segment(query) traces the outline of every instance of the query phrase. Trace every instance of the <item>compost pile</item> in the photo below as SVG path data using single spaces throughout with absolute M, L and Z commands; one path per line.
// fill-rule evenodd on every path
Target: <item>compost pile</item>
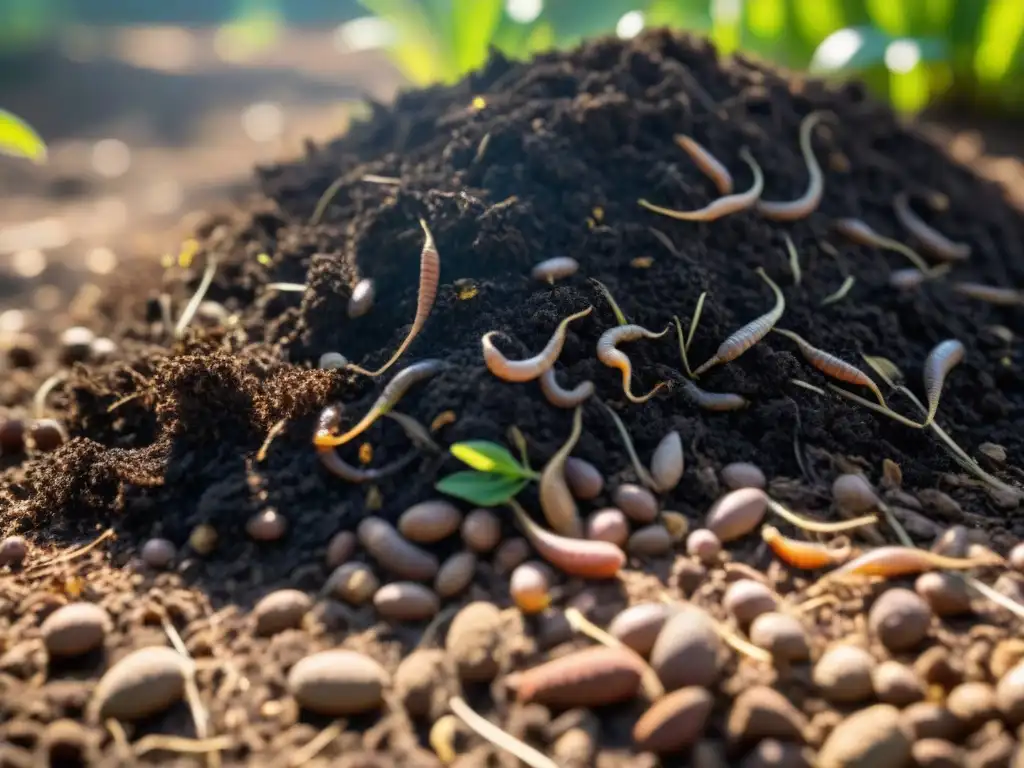
M 506 384 L 483 366 L 480 337 L 492 330 L 509 359 L 527 358 L 542 350 L 563 317 L 592 305 L 593 313 L 571 324 L 556 369 L 564 386 L 593 380 L 597 393 L 583 406 L 583 431 L 573 454 L 601 469 L 607 488 L 638 479 L 604 402 L 620 415 L 642 458 L 672 429 L 683 436 L 687 471 L 660 503 L 697 526 L 721 492 L 717 471 L 730 462 L 755 462 L 769 479 L 774 496 L 827 516 L 829 485 L 840 472 L 858 471 L 892 491 L 916 516 L 915 540 L 928 547 L 928 529 L 963 524 L 985 531 L 991 547 L 1005 552 L 1024 531 L 1017 507 L 959 467 L 929 429 L 912 429 L 824 389 L 829 380 L 807 364 L 792 341 L 771 333 L 740 357 L 701 376 L 700 387 L 747 398 L 751 406 L 731 413 L 700 410 L 687 395 L 676 332 L 622 346 L 633 364 L 632 392 L 671 383 L 643 405 L 625 400 L 620 373 L 597 362 L 596 340 L 617 321 L 599 279 L 629 321 L 660 333 L 678 314 L 685 330 L 700 296 L 707 294 L 688 357 L 695 366 L 712 356 L 724 339 L 776 302 L 758 267 L 783 289 L 786 305 L 779 326 L 869 372 L 861 354 L 889 357 L 922 400 L 921 371 L 929 352 L 946 338 L 962 341 L 967 358 L 949 374 L 936 420 L 972 456 L 984 442 L 1003 447 L 1011 465 L 1024 445 L 1024 359 L 1009 329 L 1020 328 L 1022 310 L 964 296 L 955 281 L 1007 287 L 1024 284 L 1024 220 L 996 187 L 955 162 L 854 85 L 830 86 L 741 59 L 721 60 L 705 42 L 652 31 L 630 41 L 600 40 L 521 65 L 497 56 L 459 84 L 403 94 L 329 146 L 310 146 L 304 159 L 258 170 L 260 196 L 236 216 L 213 216 L 199 229 L 191 267 L 169 271 L 162 286 L 127 281 L 112 288 L 103 328 L 119 345 L 114 360 L 76 365 L 48 398 L 72 439 L 59 449 L 7 468 L 0 488 L 4 533 L 24 532 L 35 545 L 80 543 L 112 525 L 114 564 L 134 567 L 143 542 L 158 535 L 180 549 L 177 575 L 110 575 L 93 589 L 138 591 L 187 625 L 193 614 L 166 595 L 202 593 L 204 606 L 249 606 L 276 586 L 316 593 L 329 575 L 323 556 L 331 537 L 372 513 L 392 521 L 412 504 L 439 496 L 433 485 L 460 464 L 428 451 L 405 471 L 372 484 L 348 484 L 324 470 L 310 441 L 321 409 L 344 401 L 346 428 L 367 411 L 388 378 L 419 359 L 441 359 L 446 369 L 409 389 L 396 408 L 428 429 L 441 446 L 470 439 L 506 443 L 510 426 L 524 434 L 533 466 L 541 466 L 567 438 L 574 412 L 549 405 L 536 382 Z M 290 635 L 236 645 L 243 617 L 230 613 L 216 642 L 211 624 L 191 633 L 194 656 L 243 655 L 239 667 L 253 674 L 249 709 L 225 725 L 231 694 L 208 704 L 221 731 L 259 734 L 233 752 L 240 760 L 293 747 L 328 722 L 256 709 L 282 695 L 284 671 L 312 647 Z M 750 209 L 707 223 L 676 221 L 640 207 L 639 198 L 682 211 L 703 207 L 720 194 L 673 138 L 690 135 L 730 168 L 740 193 L 754 181 L 739 151 L 746 146 L 764 171 L 764 200 L 795 200 L 808 188 L 808 170 L 798 143 L 801 121 L 815 110 L 824 113 L 811 143 L 824 172 L 824 196 L 816 210 L 792 223 L 773 222 Z M 834 230 L 837 220 L 856 217 L 887 237 L 914 244 L 892 210 L 901 192 L 928 223 L 971 248 L 970 258 L 912 289 L 893 288 L 890 274 L 911 266 L 900 253 L 852 243 Z M 763 739 L 820 743 L 842 714 L 814 701 L 806 674 L 784 667 L 756 674 L 741 665 L 723 692 L 773 680 L 818 722 L 754 727 L 729 746 L 740 754 Z M 384 364 L 405 337 L 416 311 L 423 219 L 433 233 L 441 265 L 440 292 L 425 327 L 400 361 L 381 379 L 317 367 L 322 354 L 335 352 L 370 370 Z M 526 707 L 511 730 L 547 738 L 582 731 L 630 765 L 629 730 L 640 710 L 634 707 L 595 718 L 589 710 L 559 728 Z M 411 449 L 401 425 L 384 418 L 338 452 L 352 465 L 385 466 Z M 658 578 L 685 593 L 677 563 L 663 558 L 660 566 L 638 563 L 624 590 L 593 589 L 599 605 L 618 606 L 658 593 Z M 345 642 L 392 666 L 418 642 L 419 632 L 400 627 Z M 162 319 L 160 294 L 170 296 L 175 317 L 194 294 L 209 260 L 217 261 L 203 309 L 178 340 Z M 386 721 L 366 724 L 366 747 L 414 752 L 430 765 L 425 739 Z M 316 645 L 338 644 L 368 617 L 338 608 L 317 618 Z M 860 595 L 831 611 L 815 649 L 853 629 L 866 600 Z M 530 277 L 534 264 L 557 255 L 577 260 L 579 272 L 552 285 Z M 507 580 L 484 568 L 470 594 L 508 606 Z M 273 510 L 288 528 L 276 541 L 254 541 L 246 522 Z M 352 288 L 365 277 L 375 281 L 373 309 L 354 319 L 347 311 Z M 732 550 L 732 559 L 766 567 L 771 558 L 756 541 Z M 973 642 L 966 632 L 935 645 L 950 664 Z M 130 634 L 132 621 L 160 628 L 159 613 L 125 611 L 116 632 Z M 569 639 L 560 628 L 524 630 L 543 650 Z M 147 727 L 191 732 L 185 711 Z M 53 718 L 81 716 L 82 703 L 50 703 Z M 217 533 L 210 552 L 189 538 L 201 524 Z M 889 394 L 893 406 L 918 421 L 907 400 Z M 994 644 L 1009 613 L 990 620 Z M 459 548 L 444 541 L 431 548 L 443 558 Z M 714 600 L 733 576 L 718 570 Z M 1011 484 L 1012 468 L 984 465 Z M 527 488 L 520 500 L 536 510 L 536 493 Z M 473 700 L 488 712 L 490 699 L 482 689 Z M 715 714 L 712 741 L 727 733 Z M 279 290 L 279 283 L 305 284 L 304 291 Z M 513 519 L 501 514 L 506 535 L 514 535 Z M 793 578 L 770 570 L 775 586 Z M 274 741 L 273 726 L 294 736 Z M 226 685 L 210 676 L 203 691 Z

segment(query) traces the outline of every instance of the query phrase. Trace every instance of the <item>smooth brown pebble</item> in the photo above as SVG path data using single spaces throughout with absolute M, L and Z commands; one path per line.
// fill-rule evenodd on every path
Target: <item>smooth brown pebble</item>
M 561 734 L 552 746 L 552 756 L 558 766 L 568 768 L 584 768 L 591 766 L 596 746 L 594 736 L 583 727 L 574 727 Z
M 926 693 L 924 683 L 915 671 L 906 665 L 893 660 L 886 660 L 874 667 L 872 671 L 872 684 L 876 696 L 881 702 L 901 707 L 920 701 L 924 698 Z
M 490 552 L 501 542 L 501 526 L 499 518 L 491 510 L 481 508 L 473 510 L 465 516 L 461 528 L 462 539 L 468 548 L 480 554 Z
M 90 719 L 104 721 L 108 718 L 120 720 L 140 720 L 165 710 L 180 700 L 184 693 L 186 677 L 192 674 L 193 664 L 187 658 L 171 648 L 160 646 L 153 646 L 134 651 L 123 658 L 107 671 L 96 685 L 88 708 Z
M 900 722 L 899 712 L 894 706 L 878 704 L 859 711 L 845 718 L 829 735 L 818 754 L 818 768 L 880 768 L 885 765 L 894 768 L 907 765 L 911 755 L 912 741 L 910 735 Z
M 768 586 L 752 579 L 739 579 L 728 586 L 722 600 L 723 607 L 742 625 L 748 625 L 761 615 L 776 610 L 778 603 L 776 596 Z
M 575 457 L 570 457 L 565 461 L 564 476 L 572 494 L 577 500 L 586 501 L 592 500 L 602 493 L 604 486 L 604 478 L 598 469 L 592 464 L 582 459 Z
M 398 519 L 398 531 L 407 539 L 416 543 L 433 543 L 441 540 L 456 532 L 462 524 L 462 513 L 449 502 L 441 500 L 431 500 L 416 504 L 406 510 Z
M 100 646 L 112 625 L 109 615 L 105 609 L 93 603 L 80 602 L 69 604 L 57 609 L 44 620 L 40 628 L 40 633 L 47 651 L 51 657 L 69 657 L 81 655 L 92 651 Z
M 592 540 L 605 541 L 612 543 L 621 548 L 626 546 L 630 534 L 628 518 L 618 509 L 609 507 L 598 510 L 588 517 L 586 531 L 587 538 Z
M 971 612 L 971 595 L 965 583 L 960 577 L 953 574 L 940 572 L 931 572 L 920 575 L 915 582 L 915 590 L 929 605 L 934 613 L 939 616 L 954 616 L 961 615 Z
M 394 675 L 394 692 L 412 718 L 424 718 L 443 710 L 448 706 L 444 694 L 450 678 L 450 671 L 444 651 L 436 649 L 415 650 L 401 661 Z
M 145 565 L 156 570 L 162 570 L 170 566 L 176 555 L 176 548 L 172 542 L 163 538 L 153 538 L 146 541 L 141 550 L 141 558 Z
M 672 612 L 672 607 L 665 602 L 635 604 L 625 609 L 615 616 L 607 628 L 608 633 L 628 647 L 645 657 L 649 655 L 659 634 Z
M 998 711 L 996 693 L 992 686 L 984 682 L 965 682 L 950 690 L 945 703 L 946 707 L 957 720 L 964 725 L 968 732 L 972 732 L 989 720 L 998 717 Z
M 959 726 L 952 714 L 941 704 L 929 701 L 918 701 L 906 707 L 901 714 L 901 721 L 913 740 L 918 740 L 932 738 L 944 738 L 956 732 Z
M 689 747 L 702 736 L 714 703 L 714 697 L 704 688 L 692 686 L 672 692 L 655 702 L 637 721 L 633 730 L 634 743 L 638 750 L 658 753 L 675 752 Z
M 758 743 L 756 747 L 750 752 L 740 765 L 740 768 L 814 768 L 814 757 L 811 750 L 798 744 L 789 743 L 775 739 L 765 739 Z
M 749 636 L 752 643 L 770 652 L 775 659 L 793 662 L 806 661 L 810 655 L 810 648 L 806 630 L 798 619 L 788 614 L 773 612 L 760 614 L 752 623 L 749 630 Z
M 733 743 L 747 743 L 754 742 L 767 738 L 776 738 L 789 741 L 802 741 L 808 724 L 805 715 L 799 710 L 779 691 L 763 685 L 757 685 L 743 689 L 736 697 L 727 718 L 726 732 Z
M 361 605 L 370 600 L 380 587 L 380 581 L 368 565 L 357 562 L 349 562 L 341 565 L 334 570 L 328 578 L 323 591 L 332 596 L 354 605 Z
M 767 508 L 768 497 L 763 490 L 755 488 L 742 488 L 730 492 L 716 501 L 707 515 L 705 527 L 715 534 L 721 542 L 726 543 L 743 537 L 755 530 L 763 521 Z
M 655 642 L 650 655 L 650 664 L 668 691 L 690 686 L 710 686 L 717 680 L 719 673 L 719 652 L 721 648 L 721 640 L 711 617 L 701 609 L 690 605 L 680 605 L 664 625 Z
M 52 452 L 68 441 L 68 435 L 64 426 L 53 418 L 36 419 L 30 426 L 27 436 L 27 442 L 37 451 L 45 453 Z
M 480 683 L 492 681 L 499 669 L 498 653 L 502 643 L 502 620 L 500 611 L 494 604 L 478 601 L 467 605 L 458 612 L 451 622 L 446 636 L 445 647 L 456 666 L 456 670 L 463 681 Z
M 868 625 L 874 635 L 891 651 L 906 651 L 920 644 L 928 634 L 932 614 L 928 604 L 919 596 L 906 588 L 890 588 L 881 594 L 874 602 L 868 614 Z
M 511 676 L 506 681 L 516 692 L 517 701 L 524 704 L 534 702 L 553 708 L 595 707 L 632 699 L 638 692 L 644 667 L 642 661 L 627 649 L 596 646 L 573 652 Z
M 368 278 L 364 278 L 357 282 L 353 288 L 347 306 L 347 313 L 350 318 L 359 318 L 369 313 L 373 306 L 375 297 L 375 288 L 374 281 Z
M 671 510 L 663 510 L 661 513 L 661 521 L 668 531 L 671 536 L 674 543 L 682 542 L 689 532 L 689 521 L 682 513 Z
M 392 526 L 381 518 L 370 517 L 364 519 L 357 528 L 357 539 L 373 558 L 383 567 L 401 578 L 418 581 L 433 580 L 439 568 L 439 561 L 433 554 L 422 549 L 406 539 Z
M 248 520 L 246 524 L 246 532 L 253 540 L 264 542 L 272 542 L 281 539 L 287 530 L 287 520 L 274 509 L 266 509 L 259 512 Z
M 912 749 L 913 764 L 918 768 L 966 768 L 966 755 L 960 748 L 948 741 L 941 739 L 923 739 L 914 743 Z
M 944 531 L 932 545 L 931 550 L 936 553 L 949 557 L 964 558 L 967 554 L 967 549 L 969 542 L 969 532 L 964 525 L 953 525 Z
M 18 565 L 24 560 L 28 552 L 28 546 L 24 537 L 19 535 L 12 535 L 4 538 L 0 543 L 0 567 L 11 565 Z
M 261 599 L 253 608 L 256 634 L 265 636 L 275 634 L 285 630 L 298 627 L 306 613 L 312 608 L 313 602 L 306 593 L 293 589 L 282 589 L 270 593 Z
M 857 703 L 870 697 L 874 693 L 871 674 L 876 662 L 870 653 L 860 647 L 847 644 L 839 644 L 828 648 L 814 666 L 812 677 L 814 684 L 829 701 L 836 703 Z
M 721 478 L 724 485 L 730 490 L 735 490 L 746 488 L 765 489 L 767 482 L 764 473 L 757 465 L 747 462 L 735 462 L 725 465 L 721 471 Z
M 328 544 L 325 556 L 325 560 L 327 567 L 333 570 L 345 563 L 351 558 L 355 551 L 356 545 L 356 535 L 351 531 L 342 531 L 333 535 Z
M 722 542 L 713 532 L 707 529 L 696 529 L 687 536 L 686 545 L 687 553 L 696 558 L 706 565 L 712 565 L 718 561 L 722 548 Z
M 996 697 L 998 707 L 1004 718 L 1010 725 L 1015 727 L 1024 721 L 1024 662 L 1020 662 L 1001 677 L 996 686 Z
M 509 573 L 524 562 L 530 557 L 531 551 L 529 544 L 525 539 L 518 537 L 507 539 L 500 544 L 495 551 L 493 559 L 494 565 L 499 574 Z
M 373 604 L 379 615 L 391 620 L 416 622 L 434 617 L 440 608 L 440 601 L 437 595 L 427 587 L 414 582 L 392 582 L 381 587 L 373 596 Z
M 638 529 L 629 537 L 627 548 L 629 555 L 645 557 L 657 557 L 662 556 L 670 552 L 673 546 L 673 540 L 667 529 L 663 525 L 653 524 Z
M 871 485 L 863 476 L 856 474 L 842 474 L 835 479 L 832 485 L 832 497 L 837 507 L 848 513 L 859 514 L 868 512 L 878 507 L 879 503 L 878 497 Z
M 334 717 L 360 714 L 380 707 L 383 702 L 383 691 L 391 683 L 388 674 L 380 664 L 363 654 L 348 650 L 335 649 L 315 653 L 300 660 L 290 670 L 287 677 L 288 690 L 302 708 L 314 713 Z
M 612 503 L 628 517 L 638 523 L 652 523 L 656 518 L 658 511 L 658 502 L 654 495 L 647 489 L 639 485 L 628 483 L 617 487 L 612 496 Z
M 197 554 L 204 557 L 210 555 L 215 549 L 219 539 L 216 529 L 211 525 L 207 523 L 202 523 L 194 527 L 190 534 L 189 539 L 189 545 Z
M 26 424 L 22 419 L 8 417 L 0 419 L 0 456 L 20 455 L 25 450 Z
M 434 581 L 434 590 L 442 598 L 449 598 L 465 590 L 473 580 L 476 571 L 477 557 L 473 552 L 461 552 L 453 555 L 443 562 Z
M 684 470 L 684 456 L 682 443 L 680 435 L 677 431 L 671 431 L 664 436 L 656 448 L 652 456 L 650 468 L 651 477 L 660 493 L 666 493 L 676 488 L 682 478 Z

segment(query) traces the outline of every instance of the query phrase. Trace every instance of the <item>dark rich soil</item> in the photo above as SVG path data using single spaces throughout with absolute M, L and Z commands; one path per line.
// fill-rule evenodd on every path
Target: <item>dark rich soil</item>
M 687 475 L 663 504 L 696 521 L 719 492 L 709 468 L 744 459 L 761 465 L 782 497 L 821 510 L 834 474 L 857 465 L 878 481 L 884 458 L 899 463 L 907 491 L 942 488 L 959 503 L 929 510 L 939 523 L 977 526 L 1002 550 L 1024 531 L 1018 512 L 999 508 L 951 460 L 930 432 L 908 429 L 835 396 L 820 397 L 791 384 L 793 377 L 824 384 L 784 339 L 771 335 L 735 362 L 715 368 L 700 381 L 709 390 L 740 393 L 753 402 L 744 412 L 714 415 L 695 409 L 678 386 L 641 406 L 624 401 L 619 375 L 595 361 L 595 341 L 615 318 L 588 276 L 605 282 L 631 322 L 661 330 L 675 313 L 687 321 L 701 292 L 709 293 L 690 359 L 703 362 L 726 336 L 770 307 L 773 296 L 754 270 L 762 266 L 787 294 L 783 326 L 851 362 L 866 352 L 895 360 L 919 394 L 922 362 L 935 343 L 954 336 L 965 344 L 968 358 L 950 375 L 939 414 L 940 423 L 972 454 L 983 441 L 1003 445 L 1013 464 L 1024 444 L 1024 396 L 1021 347 L 1000 341 L 992 326 L 1021 329 L 1021 309 L 998 308 L 955 295 L 947 277 L 908 294 L 887 287 L 890 271 L 908 266 L 898 254 L 847 244 L 830 231 L 839 217 L 860 217 L 884 234 L 905 239 L 890 206 L 896 192 L 949 200 L 947 210 L 925 216 L 952 238 L 973 245 L 971 261 L 955 267 L 951 278 L 1007 286 L 1024 284 L 1024 221 L 994 183 L 982 180 L 852 85 L 836 87 L 783 74 L 744 59 L 723 61 L 703 42 L 652 32 L 628 43 L 606 40 L 520 65 L 497 58 L 458 85 L 405 94 L 332 144 L 310 148 L 304 160 L 259 170 L 261 196 L 236 217 L 212 217 L 196 233 L 202 246 L 192 268 L 169 270 L 162 285 L 147 272 L 122 274 L 106 295 L 95 329 L 116 339 L 121 352 L 113 363 L 76 366 L 48 401 L 73 438 L 63 449 L 27 460 L 9 459 L 1 490 L 4 532 L 24 531 L 37 546 L 86 541 L 107 525 L 115 527 L 114 564 L 125 564 L 151 535 L 168 537 L 186 553 L 174 578 L 103 571 L 93 588 L 105 595 L 107 580 L 165 606 L 181 583 L 204 594 L 206 603 L 169 611 L 185 623 L 227 606 L 226 638 L 244 627 L 230 606 L 247 606 L 277 585 L 316 591 L 327 575 L 322 556 L 331 534 L 354 525 L 376 505 L 366 487 L 346 484 L 323 471 L 309 442 L 318 411 L 337 399 L 359 414 L 375 399 L 380 384 L 366 378 L 315 369 L 320 354 L 334 350 L 371 369 L 386 360 L 405 336 L 415 311 L 422 217 L 430 223 L 442 261 L 441 290 L 425 330 L 393 372 L 419 358 L 443 358 L 450 368 L 406 394 L 399 407 L 425 425 L 450 409 L 457 419 L 437 433 L 438 440 L 502 439 L 513 424 L 526 434 L 536 465 L 551 455 L 569 431 L 571 414 L 548 406 L 535 384 L 502 384 L 481 365 L 480 336 L 500 329 L 507 354 L 523 358 L 541 349 L 562 317 L 592 304 L 596 312 L 572 325 L 558 365 L 563 382 L 595 381 L 598 396 L 621 413 L 643 458 L 671 428 L 687 441 Z M 796 143 L 801 117 L 817 108 L 833 114 L 815 133 L 814 149 L 826 172 L 825 200 L 809 218 L 785 227 L 746 211 L 706 225 L 676 222 L 640 209 L 638 197 L 676 208 L 700 208 L 717 193 L 673 143 L 673 133 L 691 134 L 731 167 L 741 190 L 751 181 L 736 152 L 747 145 L 766 171 L 765 199 L 790 199 L 803 193 L 808 176 Z M 283 670 L 312 646 L 292 636 L 214 653 L 241 653 L 254 692 L 235 726 L 224 725 L 226 702 L 211 707 L 222 732 L 262 733 L 229 754 L 240 762 L 287 750 L 263 731 L 275 719 L 258 708 L 282 695 Z M 224 324 L 197 321 L 183 341 L 168 343 L 156 296 L 167 289 L 181 311 L 211 257 L 219 264 L 208 295 L 232 314 Z M 610 482 L 635 478 L 608 414 L 591 399 L 576 454 L 602 468 Z M 424 457 L 421 468 L 379 483 L 380 514 L 392 519 L 411 504 L 435 495 L 432 484 L 457 464 Z M 673 336 L 629 345 L 636 392 L 681 376 L 678 348 Z M 386 419 L 365 434 L 377 466 L 408 451 L 408 439 Z M 245 535 L 245 521 L 271 507 L 290 522 L 284 540 L 258 545 Z M 530 266 L 556 254 L 578 259 L 581 273 L 552 287 L 530 280 Z M 398 629 L 345 641 L 393 664 L 410 638 Z M 363 276 L 376 280 L 373 312 L 354 321 L 345 314 L 350 288 Z M 27 406 L 33 388 L 54 369 L 48 363 L 8 384 L 8 401 Z M 219 533 L 217 551 L 204 559 L 187 550 L 188 534 L 202 522 Z M 372 621 L 321 622 L 314 646 L 331 645 Z M 861 603 L 835 613 L 814 648 L 850 629 Z M 627 739 L 631 710 L 608 719 L 609 744 Z M 783 241 L 788 233 L 800 254 L 803 281 L 794 286 Z M 371 731 L 363 744 L 407 750 L 409 741 Z M 119 629 L 155 620 L 138 606 L 122 614 Z M 857 280 L 843 301 L 820 307 L 848 274 Z M 7 622 L 34 625 L 31 609 L 16 608 L 6 601 Z M 310 220 L 325 190 L 341 178 L 319 224 Z M 503 602 L 505 585 L 492 579 L 475 594 Z M 309 740 L 312 719 L 288 731 L 291 745 Z M 267 290 L 272 282 L 306 282 L 305 294 Z M 638 575 L 629 590 L 632 600 L 654 588 Z M 189 729 L 178 711 L 159 730 Z M 51 715 L 77 717 L 82 708 L 53 705 Z M 794 434 L 808 459 L 805 477 L 795 456 Z M 264 462 L 255 454 L 281 420 Z M 366 174 L 398 178 L 397 185 L 363 181 Z M 768 562 L 752 545 L 744 551 L 756 566 Z M 360 439 L 340 452 L 355 464 Z M 966 635 L 945 639 L 951 649 L 969 641 Z

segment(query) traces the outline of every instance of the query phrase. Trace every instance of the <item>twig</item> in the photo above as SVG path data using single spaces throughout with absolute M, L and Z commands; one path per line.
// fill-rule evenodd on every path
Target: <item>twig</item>
M 362 182 L 385 185 L 399 185 L 402 183 L 402 179 L 397 177 L 391 177 L 374 174 L 366 174 L 361 177 Z
M 517 739 L 484 718 L 471 709 L 461 697 L 456 696 L 449 699 L 449 707 L 456 716 L 481 737 L 511 754 L 532 768 L 560 768 L 557 764 L 535 749 Z
M 275 290 L 283 292 L 305 292 L 308 285 L 301 283 L 276 282 L 267 284 L 265 288 L 269 290 Z
M 345 721 L 336 720 L 321 731 L 307 743 L 292 754 L 288 761 L 289 768 L 296 768 L 306 764 L 315 757 L 343 732 L 345 725 Z
M 687 336 L 685 347 L 688 353 L 700 321 L 705 300 L 709 292 L 703 291 L 700 295 L 695 306 Z
M 194 662 L 177 630 L 165 615 L 161 615 L 161 622 L 164 630 L 177 652 L 191 662 L 188 672 L 185 677 L 185 693 L 197 736 L 199 740 L 206 740 L 209 735 L 209 717 L 200 697 L 195 678 L 195 666 Z M 216 750 L 206 752 L 208 766 L 216 768 L 220 765 L 220 754 Z
M 655 489 L 656 484 L 640 460 L 633 445 L 632 440 L 623 422 L 613 409 L 601 400 L 597 400 L 607 411 L 612 418 L 619 433 L 622 439 L 633 466 L 639 478 L 648 488 Z
M 840 287 L 833 293 L 823 299 L 819 305 L 826 306 L 837 302 L 846 297 L 856 282 L 856 278 L 851 275 L 846 277 Z
M 33 399 L 33 408 L 36 419 L 41 419 L 45 414 L 45 400 L 52 390 L 58 385 L 67 380 L 69 373 L 65 370 L 61 370 L 48 377 L 39 387 L 36 392 Z
M 830 523 L 821 522 L 809 519 L 794 513 L 778 502 L 769 498 L 768 503 L 770 509 L 776 514 L 792 524 L 804 530 L 819 533 L 838 533 L 870 525 L 878 522 L 876 515 L 867 515 L 849 520 Z
M 134 748 L 135 757 L 139 757 L 151 751 L 161 750 L 185 754 L 199 754 L 215 752 L 232 748 L 235 744 L 234 739 L 228 735 L 204 739 L 191 739 L 177 736 L 161 734 L 150 734 L 137 741 Z
M 196 312 L 212 282 L 218 263 L 216 256 L 210 256 L 207 265 L 195 294 L 191 298 L 178 320 L 174 330 L 174 338 L 181 338 Z
M 315 226 L 319 224 L 322 217 L 331 201 L 340 189 L 344 182 L 344 177 L 340 177 L 333 181 L 321 196 L 310 219 L 309 224 Z
M 1020 618 L 1024 618 L 1024 606 L 990 587 L 974 577 L 967 575 L 960 574 L 960 577 L 966 582 L 968 586 L 975 590 L 980 594 L 998 605 L 1013 613 Z
M 270 446 L 273 441 L 284 429 L 287 423 L 287 418 L 283 418 L 275 423 L 268 432 L 267 436 L 261 446 L 256 455 L 256 459 L 257 463 L 262 463 L 266 458 Z
M 32 576 L 36 575 L 41 571 L 50 567 L 66 563 L 87 553 L 103 542 L 115 535 L 113 528 L 108 528 L 94 540 L 88 544 L 78 548 L 61 554 L 47 561 L 42 562 L 27 569 L 24 573 L 25 576 Z

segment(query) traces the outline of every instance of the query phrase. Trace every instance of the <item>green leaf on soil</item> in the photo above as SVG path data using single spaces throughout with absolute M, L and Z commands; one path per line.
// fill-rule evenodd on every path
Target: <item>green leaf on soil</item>
M 528 479 L 474 471 L 461 471 L 441 479 L 435 486 L 437 490 L 448 495 L 467 501 L 480 507 L 493 507 L 507 502 L 520 492 L 527 483 Z
M 525 469 L 507 449 L 500 445 L 489 441 L 467 441 L 456 443 L 450 446 L 450 451 L 452 455 L 475 470 L 486 473 L 490 473 L 517 478 L 525 478 L 530 477 L 532 473 Z
M 0 108 L 0 153 L 26 158 L 40 164 L 46 161 L 47 157 L 46 145 L 33 128 L 15 115 Z

